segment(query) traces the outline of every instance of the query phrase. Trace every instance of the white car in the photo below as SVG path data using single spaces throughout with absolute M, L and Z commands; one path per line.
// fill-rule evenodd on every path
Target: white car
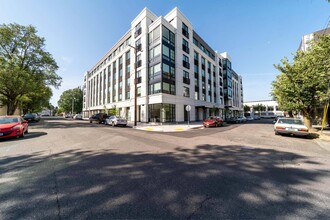
M 77 120 L 82 120 L 83 118 L 81 114 L 75 114 L 73 118 Z
M 282 134 L 288 134 L 300 136 L 307 136 L 309 135 L 309 131 L 307 127 L 306 127 L 301 119 L 293 118 L 279 118 L 274 125 L 274 129 L 275 135 Z
M 105 121 L 105 124 L 108 125 L 116 126 L 120 125 L 124 127 L 127 125 L 127 120 L 123 118 L 116 116 L 108 116 Z

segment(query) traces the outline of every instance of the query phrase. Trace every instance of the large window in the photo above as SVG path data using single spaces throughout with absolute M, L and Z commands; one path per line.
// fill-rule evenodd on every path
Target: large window
M 168 61 L 175 62 L 175 51 L 171 49 L 165 45 L 162 45 L 163 49 L 163 58 Z
M 182 34 L 189 39 L 189 31 L 188 26 L 184 23 L 182 21 Z
M 149 104 L 149 121 L 152 122 L 174 122 L 175 120 L 175 105 L 173 104 L 169 104 L 163 103 L 161 104 Z
M 158 26 L 158 27 L 154 29 L 154 30 L 149 33 L 149 44 L 151 44 L 153 42 L 157 41 L 160 37 L 160 26 Z
M 161 65 L 160 63 L 156 65 L 149 68 L 149 80 L 157 79 L 158 77 L 160 80 L 161 76 Z
M 160 56 L 161 51 L 160 47 L 161 49 L 161 45 L 160 44 L 155 47 L 149 50 L 149 60 L 152 60 L 157 57 Z
M 173 79 L 174 81 L 175 77 L 175 68 L 168 65 L 164 63 L 163 64 L 163 77 L 169 79 Z
M 164 82 L 163 83 L 163 89 L 162 89 L 163 91 L 161 92 L 173 95 L 175 95 L 175 85 Z
M 150 95 L 153 94 L 161 93 L 161 83 L 159 83 L 161 82 L 149 85 L 149 93 Z
M 173 32 L 172 32 L 164 26 L 163 27 L 162 34 L 165 41 L 166 42 L 172 45 L 173 47 L 175 44 L 175 36 Z

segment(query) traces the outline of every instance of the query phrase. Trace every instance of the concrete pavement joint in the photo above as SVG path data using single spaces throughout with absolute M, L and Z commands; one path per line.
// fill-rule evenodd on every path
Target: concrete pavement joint
M 193 212 L 193 213 L 188 216 L 187 219 L 188 220 L 192 219 L 192 218 L 198 211 L 202 209 L 204 203 L 205 203 L 213 197 L 211 197 L 207 196 L 203 201 L 202 200 L 198 208 L 194 211 Z

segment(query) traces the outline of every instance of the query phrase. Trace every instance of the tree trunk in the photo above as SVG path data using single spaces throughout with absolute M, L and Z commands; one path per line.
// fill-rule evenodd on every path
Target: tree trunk
M 7 115 L 12 115 L 14 114 L 16 109 L 17 109 L 17 102 L 14 100 L 12 100 L 8 99 L 7 106 Z

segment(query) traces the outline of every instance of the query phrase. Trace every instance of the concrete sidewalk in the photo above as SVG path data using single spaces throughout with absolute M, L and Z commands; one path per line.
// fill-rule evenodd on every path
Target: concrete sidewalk
M 176 124 L 176 123 L 171 124 L 167 123 L 166 124 L 156 123 L 141 123 L 139 122 L 135 128 L 136 129 L 148 131 L 163 132 L 179 132 L 188 130 L 193 129 L 200 129 L 204 128 L 202 124 L 202 122 L 193 122 L 188 125 L 187 123 L 180 123 Z M 134 122 L 128 122 L 128 126 L 130 126 L 134 128 Z

